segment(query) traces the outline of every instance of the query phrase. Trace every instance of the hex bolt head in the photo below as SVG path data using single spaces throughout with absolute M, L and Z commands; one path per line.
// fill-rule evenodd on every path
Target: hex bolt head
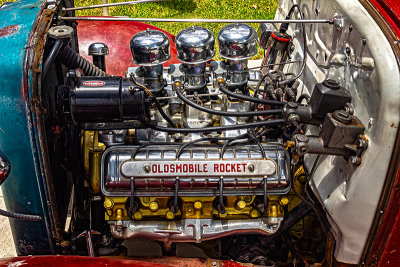
M 159 206 L 158 202 L 154 201 L 152 201 L 149 205 L 149 209 L 153 212 L 154 212 L 158 211 L 159 207 Z
M 106 199 L 104 202 L 104 207 L 107 209 L 111 209 L 114 205 L 114 203 L 112 199 Z
M 256 167 L 252 164 L 250 164 L 248 165 L 248 169 L 250 172 L 254 172 L 255 168 Z
M 246 206 L 246 202 L 244 200 L 241 200 L 237 201 L 236 205 L 237 209 L 238 209 L 240 210 L 245 208 Z
M 200 201 L 196 201 L 194 204 L 194 209 L 199 210 L 201 210 L 203 206 L 203 203 Z
M 166 219 L 170 220 L 174 219 L 175 215 L 174 214 L 172 211 L 168 211 L 166 214 Z
M 141 220 L 143 216 L 142 212 L 138 211 L 134 213 L 133 218 L 136 220 Z
M 147 166 L 144 166 L 144 170 L 146 173 L 150 173 L 151 169 L 149 165 L 145 165 Z

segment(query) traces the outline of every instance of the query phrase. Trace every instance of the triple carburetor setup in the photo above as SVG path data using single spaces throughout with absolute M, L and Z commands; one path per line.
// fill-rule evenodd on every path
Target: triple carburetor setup
M 103 203 L 106 220 L 114 237 L 121 239 L 143 237 L 165 242 L 167 246 L 174 242 L 199 242 L 240 233 L 270 235 L 277 232 L 298 203 L 290 196 L 295 189 L 294 176 L 307 177 L 307 172 L 302 164 L 302 157 L 309 154 L 341 156 L 352 164 L 359 165 L 369 142 L 363 137 L 364 126 L 354 114 L 350 93 L 335 80 L 329 79 L 316 83 L 311 95 L 303 93 L 300 77 L 304 74 L 306 51 L 305 42 L 303 59 L 292 60 L 293 37 L 286 32 L 288 26 L 284 24 L 276 31 L 271 25 L 261 24 L 259 32 L 247 24 L 235 23 L 223 27 L 218 35 L 219 56 L 224 60 L 216 60 L 214 33 L 204 27 L 192 26 L 181 31 L 174 39 L 179 64 L 166 64 L 171 58 L 171 41 L 163 31 L 149 29 L 135 34 L 129 43 L 135 67 L 129 67 L 124 77 L 107 75 L 104 57 L 109 53 L 106 44 L 93 44 L 89 49 L 96 67 L 89 70 L 72 68 L 68 73 L 67 83 L 58 89 L 58 109 L 70 124 L 80 128 L 82 133 L 81 147 L 84 166 L 93 196 L 98 197 Z M 264 58 L 258 65 L 250 67 L 249 60 L 258 54 L 258 42 L 264 51 Z M 311 127 L 317 134 L 306 134 Z

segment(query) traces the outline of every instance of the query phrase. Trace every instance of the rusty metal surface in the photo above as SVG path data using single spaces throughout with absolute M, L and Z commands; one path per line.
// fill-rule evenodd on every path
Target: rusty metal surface
M 17 32 L 20 28 L 22 26 L 18 25 L 8 25 L 10 26 L 6 26 L 0 29 L 0 37 L 8 37 L 13 35 L 13 33 L 17 33 Z
M 50 220 L 50 224 L 53 238 L 58 242 L 62 242 L 62 231 L 56 206 L 56 200 L 54 186 L 50 169 L 45 130 L 44 125 L 44 120 L 43 116 L 45 112 L 41 104 L 40 93 L 39 93 L 41 65 L 47 33 L 50 26 L 50 22 L 53 16 L 53 10 L 46 9 L 42 13 L 34 33 L 35 40 L 31 40 L 30 48 L 28 52 L 27 75 L 30 77 L 28 85 L 28 89 L 30 96 L 30 107 L 32 114 L 32 125 L 34 130 L 40 166 L 42 171 L 45 185 L 44 191 L 48 204 L 48 208 Z
M 18 255 L 53 253 L 51 235 L 48 231 L 48 209 L 44 192 L 44 181 L 39 163 L 40 159 L 37 148 L 32 144 L 36 144 L 29 99 L 30 93 L 27 89 L 30 80 L 25 63 L 33 57 L 31 46 L 36 44 L 35 28 L 37 28 L 40 16 L 43 10 L 44 0 L 21 0 L 10 4 L 0 10 L 0 28 L 2 32 L 0 39 L 0 74 L 2 78 L 0 82 L 0 109 L 2 116 L 0 123 L 0 142 L 1 152 L 10 160 L 12 167 L 11 173 L 2 186 L 5 204 L 8 211 L 26 214 L 33 214 L 41 216 L 44 220 L 40 222 L 29 222 L 10 219 L 11 228 Z

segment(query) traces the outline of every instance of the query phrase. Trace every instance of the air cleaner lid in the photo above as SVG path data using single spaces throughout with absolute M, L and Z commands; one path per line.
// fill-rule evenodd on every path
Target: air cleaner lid
M 170 42 L 168 36 L 164 33 L 160 31 L 147 29 L 146 31 L 142 31 L 138 33 L 133 36 L 130 42 L 130 47 L 132 54 L 134 63 L 144 66 L 152 66 L 161 64 L 167 61 L 171 58 L 170 51 Z
M 218 36 L 219 48 L 219 52 L 222 58 L 237 60 L 243 59 L 247 59 L 256 55 L 257 53 L 257 34 L 254 28 L 246 24 L 240 23 L 236 23 L 234 24 L 230 24 L 221 29 Z
M 205 62 L 213 58 L 215 54 L 215 39 L 211 31 L 203 27 L 193 26 L 183 30 L 179 32 L 175 39 L 175 43 L 177 51 L 177 56 L 179 60 L 185 63 L 190 64 L 195 64 Z

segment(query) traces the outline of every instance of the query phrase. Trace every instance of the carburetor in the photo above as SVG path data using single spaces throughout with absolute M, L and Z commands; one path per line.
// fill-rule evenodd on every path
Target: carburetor
M 232 90 L 238 88 L 243 92 L 245 92 L 249 74 L 248 69 L 248 59 L 256 55 L 257 53 L 257 33 L 251 26 L 241 23 L 226 25 L 218 34 L 219 51 L 220 55 L 227 61 L 221 61 L 218 67 L 225 71 L 222 73 L 222 77 L 226 80 L 227 86 Z M 218 68 L 214 71 L 217 73 L 221 73 Z M 217 74 L 217 78 L 221 75 Z
M 177 57 L 182 63 L 179 67 L 179 71 L 183 73 L 183 76 L 174 78 L 179 79 L 183 82 L 187 91 L 192 92 L 196 91 L 198 93 L 207 93 L 207 83 L 209 82 L 209 78 L 206 73 L 206 62 L 212 59 L 215 54 L 214 48 L 215 44 L 215 40 L 211 31 L 203 27 L 192 26 L 183 30 L 176 35 L 175 43 L 177 51 Z
M 163 77 L 163 63 L 167 62 L 171 58 L 170 51 L 170 42 L 168 36 L 164 33 L 160 31 L 146 29 L 148 30 L 137 33 L 133 36 L 130 42 L 130 48 L 133 58 L 133 62 L 139 65 L 140 67 L 136 69 L 137 81 L 149 88 L 151 92 L 158 93 L 163 90 L 166 85 L 165 79 Z

